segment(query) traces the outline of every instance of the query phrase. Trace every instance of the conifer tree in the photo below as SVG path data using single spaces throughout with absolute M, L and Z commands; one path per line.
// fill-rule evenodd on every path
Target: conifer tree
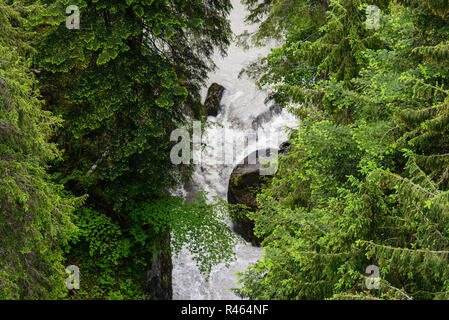
M 449 186 L 449 89 L 449 83 L 447 79 L 449 75 L 449 33 L 447 29 L 449 22 L 449 4 L 444 1 L 424 1 L 420 2 L 408 1 L 400 1 L 411 8 L 412 21 L 422 36 L 420 43 L 416 43 L 413 52 L 414 57 L 420 64 L 419 72 L 409 73 L 404 76 L 406 82 L 413 87 L 414 93 L 413 98 L 418 97 L 423 103 L 418 107 L 412 107 L 402 111 L 397 115 L 408 132 L 406 139 L 409 148 L 414 151 L 417 163 L 430 175 L 440 190 L 448 190 Z
M 243 297 L 264 299 L 448 299 L 449 241 L 449 196 L 447 188 L 447 60 L 445 53 L 448 36 L 447 5 L 437 1 L 398 1 L 402 4 L 385 3 L 381 29 L 372 32 L 379 46 L 365 46 L 356 51 L 361 58 L 351 64 L 358 69 L 348 77 L 337 77 L 339 68 L 345 68 L 345 59 L 333 60 L 337 73 L 329 72 L 329 78 L 308 87 L 313 91 L 323 90 L 319 101 L 297 99 L 293 91 L 285 91 L 286 101 L 301 102 L 307 109 L 298 132 L 293 132 L 287 156 L 281 158 L 278 174 L 258 197 L 260 211 L 250 214 L 256 225 L 256 233 L 264 238 L 265 257 L 242 274 L 243 288 L 235 291 Z M 343 9 L 350 1 L 330 1 L 325 24 L 337 21 L 338 12 L 351 12 Z M 348 110 L 351 121 L 347 124 L 335 116 L 334 110 Z M 344 40 L 347 33 L 341 32 L 332 36 L 334 44 Z M 306 79 L 299 77 L 291 84 L 302 89 Z M 328 34 L 317 40 L 319 45 L 330 44 L 325 40 L 332 32 Z M 379 272 L 376 280 L 368 273 L 377 268 Z M 306 62 L 307 66 L 315 67 L 314 63 Z M 283 89 L 284 84 L 272 83 Z M 320 69 L 316 68 L 315 75 L 319 76 Z M 314 54 L 309 46 L 307 54 Z
M 251 13 L 248 18 L 252 22 L 261 21 L 261 25 L 257 33 L 252 37 L 256 44 L 262 39 L 270 37 L 285 39 L 283 46 L 274 50 L 262 61 L 263 69 L 253 66 L 254 70 L 249 72 L 259 80 L 260 85 L 268 84 L 274 86 L 273 98 L 280 102 L 290 102 L 301 104 L 301 109 L 296 111 L 298 115 L 325 110 L 327 117 L 332 116 L 340 122 L 351 122 L 352 110 L 345 108 L 337 108 L 332 101 L 325 96 L 327 81 L 331 80 L 346 88 L 351 87 L 351 80 L 358 75 L 361 68 L 366 65 L 366 57 L 363 53 L 368 49 L 376 49 L 383 45 L 373 31 L 366 29 L 366 22 L 367 18 L 366 9 L 369 4 L 376 4 L 384 9 L 389 1 L 377 1 L 373 2 L 361 0 L 354 1 L 326 0 L 305 1 L 301 0 L 284 0 L 282 1 L 265 1 L 261 3 L 254 1 L 246 1 Z
M 197 203 L 198 207 L 186 210 L 179 200 L 169 195 L 170 190 L 177 187 L 183 172 L 170 161 L 170 132 L 185 123 L 185 114 L 202 115 L 199 91 L 207 74 L 214 66 L 211 59 L 214 49 L 224 54 L 231 32 L 226 17 L 231 7 L 229 0 L 160 1 L 126 0 L 74 1 L 46 1 L 46 10 L 35 22 L 40 36 L 36 41 L 38 51 L 34 61 L 40 70 L 39 85 L 48 109 L 63 118 L 64 125 L 57 135 L 57 140 L 64 153 L 64 159 L 54 164 L 55 176 L 75 195 L 88 195 L 86 206 L 77 211 L 74 221 L 81 231 L 70 243 L 69 261 L 79 266 L 87 282 L 78 295 L 82 298 L 142 298 L 146 275 L 153 261 L 162 250 L 167 261 L 166 277 L 170 278 L 170 235 L 174 236 L 175 248 L 179 249 L 179 241 L 189 241 L 198 261 L 202 263 L 201 270 L 208 271 L 214 263 L 232 258 L 231 247 L 235 240 L 226 224 L 218 218 L 220 209 L 214 210 L 202 200 Z M 80 29 L 66 29 L 66 9 L 70 4 L 78 7 L 80 14 Z M 166 283 L 168 293 L 171 285 Z
M 51 182 L 46 170 L 48 161 L 56 158 L 60 155 L 54 144 L 49 142 L 50 137 L 61 121 L 42 109 L 42 103 L 36 90 L 36 82 L 30 68 L 30 55 L 34 52 L 30 45 L 33 34 L 27 21 L 42 8 L 37 5 L 27 5 L 22 1 L 0 0 L 0 7 L 0 299 L 54 299 L 66 296 L 63 246 L 67 243 L 68 235 L 76 229 L 70 220 L 73 201 L 63 196 L 61 187 Z

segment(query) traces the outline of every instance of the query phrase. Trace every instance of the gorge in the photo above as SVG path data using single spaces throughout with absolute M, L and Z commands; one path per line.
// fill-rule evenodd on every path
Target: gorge
M 217 116 L 209 116 L 207 120 L 220 124 L 209 128 L 203 135 L 203 142 L 207 147 L 208 152 L 202 156 L 202 161 L 194 173 L 191 181 L 181 192 L 186 199 L 191 198 L 198 191 L 208 191 L 209 197 L 218 196 L 227 200 L 229 180 L 236 165 L 249 155 L 260 149 L 270 148 L 277 149 L 287 138 L 285 126 L 295 127 L 296 121 L 294 117 L 285 110 L 281 110 L 271 103 L 266 103 L 267 92 L 259 89 L 253 80 L 238 74 L 250 63 L 266 55 L 270 51 L 269 46 L 245 50 L 237 45 L 234 40 L 228 50 L 228 55 L 224 58 L 217 54 L 213 59 L 218 68 L 209 75 L 207 86 L 202 90 L 203 102 L 206 97 L 208 89 L 212 84 L 218 84 L 225 88 Z M 235 287 L 237 279 L 235 272 L 244 270 L 246 266 L 258 260 L 262 255 L 263 251 L 262 247 L 256 247 L 249 243 L 239 244 L 235 247 L 236 259 L 228 269 L 224 264 L 217 266 L 212 270 L 210 280 L 205 282 L 204 276 L 200 274 L 188 250 L 183 250 L 178 257 L 173 257 L 173 299 L 238 299 L 229 289 Z M 247 12 L 243 5 L 238 1 L 232 1 L 233 7 L 230 17 L 232 30 L 236 36 L 246 31 L 252 32 L 256 26 L 245 24 L 244 20 Z M 242 150 L 237 151 L 234 143 L 239 141 L 241 136 L 255 135 L 258 139 L 249 139 Z M 234 154 L 234 162 L 221 161 L 214 150 L 223 150 L 219 157 Z M 229 220 L 230 228 L 233 223 Z

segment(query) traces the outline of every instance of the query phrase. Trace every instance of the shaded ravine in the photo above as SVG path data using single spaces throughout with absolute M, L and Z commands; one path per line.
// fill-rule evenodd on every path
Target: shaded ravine
M 198 165 L 190 183 L 183 191 L 185 197 L 189 200 L 197 191 L 207 191 L 211 197 L 216 196 L 226 199 L 227 195 L 229 179 L 236 164 L 250 154 L 261 148 L 278 148 L 281 143 L 287 140 L 284 126 L 294 127 L 296 123 L 295 119 L 286 110 L 281 111 L 270 104 L 265 103 L 267 93 L 258 89 L 254 81 L 245 77 L 238 78 L 241 70 L 256 59 L 269 53 L 269 47 L 246 50 L 233 44 L 229 47 L 228 54 L 224 59 L 218 55 L 213 58 L 218 68 L 210 76 L 207 85 L 202 92 L 203 99 L 205 99 L 208 87 L 213 83 L 217 83 L 223 86 L 225 90 L 221 101 L 222 107 L 216 117 L 210 116 L 207 120 L 217 122 L 222 126 L 214 126 L 208 129 L 203 135 L 203 141 L 211 150 L 219 148 L 223 144 L 224 153 L 228 154 L 233 153 L 233 145 L 222 141 L 230 141 L 234 138 L 238 141 L 240 136 L 257 130 L 258 143 L 251 143 L 245 148 L 236 154 L 234 163 L 226 165 L 216 160 L 214 151 L 202 156 L 202 165 Z M 237 277 L 233 274 L 238 271 L 242 271 L 250 264 L 258 260 L 262 255 L 264 249 L 247 244 L 238 244 L 234 249 L 237 257 L 228 269 L 224 264 L 213 267 L 210 278 L 207 283 L 198 270 L 189 252 L 183 250 L 178 257 L 173 257 L 173 270 L 172 274 L 173 292 L 173 299 L 201 300 L 206 299 L 239 299 L 229 289 L 236 286 Z M 243 22 L 247 13 L 241 2 L 232 0 L 234 8 L 230 14 L 231 26 L 234 34 L 242 34 L 245 30 L 252 31 L 256 27 L 247 25 Z

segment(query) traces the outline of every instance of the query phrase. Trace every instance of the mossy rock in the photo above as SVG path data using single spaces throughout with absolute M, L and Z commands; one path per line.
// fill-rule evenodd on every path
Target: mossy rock
M 254 235 L 254 222 L 247 217 L 247 213 L 258 210 L 257 195 L 263 184 L 267 182 L 267 177 L 260 175 L 260 165 L 258 161 L 254 164 L 248 164 L 248 157 L 240 164 L 234 168 L 229 181 L 228 196 L 228 202 L 231 204 L 237 205 L 234 213 L 231 216 L 234 231 L 243 237 L 246 241 L 250 242 L 255 246 L 260 246 L 262 240 Z
M 212 116 L 216 117 L 218 114 L 220 110 L 220 105 L 225 89 L 224 87 L 216 83 L 214 83 L 209 87 L 206 99 L 204 105 L 206 109 L 207 115 L 208 116 Z

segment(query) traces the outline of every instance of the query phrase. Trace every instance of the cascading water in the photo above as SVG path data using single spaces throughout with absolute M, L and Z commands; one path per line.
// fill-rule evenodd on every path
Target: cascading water
M 229 179 L 235 165 L 245 157 L 257 150 L 263 148 L 278 148 L 281 143 L 287 140 L 284 126 L 294 127 L 296 123 L 295 118 L 285 111 L 274 113 L 270 112 L 272 106 L 265 103 L 267 93 L 258 89 L 254 81 L 245 77 L 239 78 L 239 74 L 248 64 L 269 53 L 269 47 L 257 48 L 246 50 L 233 44 L 228 48 L 228 55 L 223 59 L 219 54 L 213 58 L 218 68 L 209 75 L 208 85 L 215 82 L 226 88 L 221 102 L 222 108 L 217 117 L 209 117 L 208 120 L 221 124 L 207 129 L 202 138 L 203 143 L 207 145 L 208 152 L 202 154 L 201 165 L 198 165 L 189 187 L 184 190 L 184 195 L 189 198 L 197 191 L 207 191 L 211 197 L 216 196 L 226 199 Z M 229 289 L 237 286 L 235 272 L 242 271 L 250 264 L 258 260 L 262 255 L 263 249 L 247 244 L 240 244 L 235 247 L 236 259 L 228 269 L 224 264 L 213 267 L 208 283 L 201 275 L 188 251 L 183 249 L 178 257 L 173 257 L 173 299 L 199 300 L 208 299 L 238 299 Z M 255 27 L 243 23 L 247 12 L 243 5 L 238 1 L 232 0 L 233 8 L 230 16 L 232 31 L 236 34 L 240 34 L 247 30 L 251 32 Z M 218 160 L 215 149 L 221 149 L 224 156 L 235 153 L 235 144 L 228 141 L 237 141 L 250 132 L 257 132 L 257 141 L 249 141 L 243 149 L 236 154 L 234 164 Z M 266 115 L 263 122 L 255 120 L 262 115 Z M 205 98 L 208 86 L 203 88 L 202 96 Z

